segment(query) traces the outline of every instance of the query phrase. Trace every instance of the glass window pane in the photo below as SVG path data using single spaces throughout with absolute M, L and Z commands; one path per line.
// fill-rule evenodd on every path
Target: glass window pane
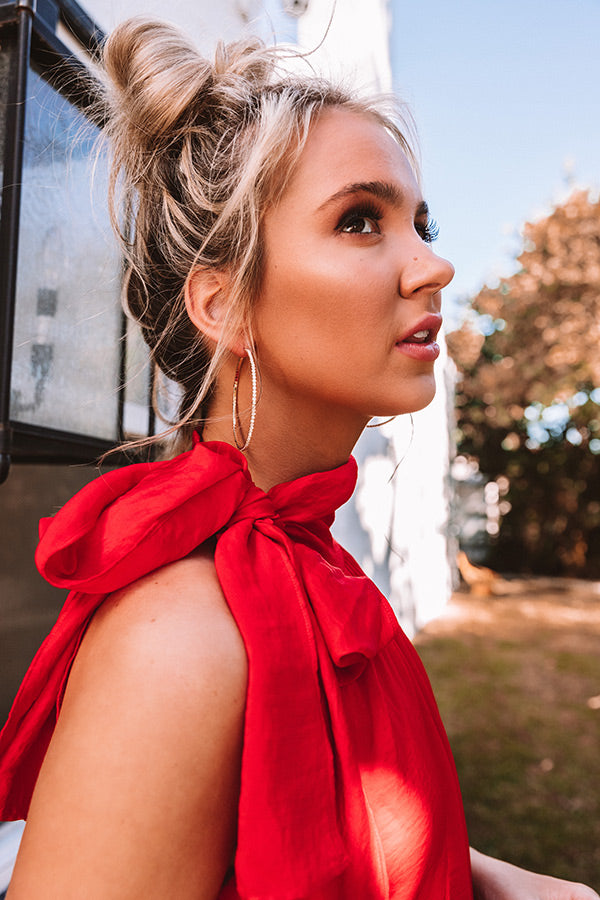
M 9 74 L 14 54 L 14 43 L 8 35 L 3 32 L 0 35 L 0 185 L 2 184 L 3 176 L 4 153 L 6 130 L 6 117 Z M 0 192 L 0 214 L 1 210 L 2 197 Z
M 124 436 L 129 439 L 148 435 L 149 424 L 150 380 L 150 370 L 148 352 L 140 327 L 133 320 L 127 319 L 127 347 L 125 377 L 125 398 L 123 414 L 123 424 Z
M 106 167 L 102 157 L 96 160 L 96 131 L 82 115 L 32 68 L 28 81 L 24 164 L 21 209 L 11 404 L 11 420 L 112 440 L 118 439 L 118 386 L 120 340 L 120 254 L 110 228 L 106 202 L 107 186 Z

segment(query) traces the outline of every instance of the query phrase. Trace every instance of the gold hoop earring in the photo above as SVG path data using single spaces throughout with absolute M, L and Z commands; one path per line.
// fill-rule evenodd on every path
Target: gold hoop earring
M 366 427 L 369 428 L 374 428 L 382 426 L 391 422 L 397 417 L 393 416 L 383 421 L 374 423 L 367 423 Z
M 405 451 L 402 456 L 397 463 L 389 479 L 388 478 L 388 483 L 391 483 L 398 469 L 405 459 L 409 452 L 412 446 L 413 441 L 415 432 L 415 428 L 413 414 L 409 412 L 409 417 L 411 429 L 409 441 L 408 445 Z
M 241 433 L 241 422 L 239 414 L 238 401 L 238 391 L 240 375 L 244 360 L 244 356 L 239 358 L 235 374 L 233 388 L 233 402 L 232 413 L 233 435 L 235 444 L 238 450 L 243 452 L 248 448 L 253 434 L 256 416 L 257 396 L 257 375 L 256 364 L 252 353 L 249 348 L 244 348 L 250 363 L 251 372 L 252 392 L 250 422 L 247 435 L 245 442 L 242 443 L 238 437 L 238 428 L 243 441 L 243 436 Z

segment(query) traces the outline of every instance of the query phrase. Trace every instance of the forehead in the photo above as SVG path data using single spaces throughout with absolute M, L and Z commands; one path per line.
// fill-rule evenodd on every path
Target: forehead
M 376 119 L 367 114 L 339 108 L 325 109 L 312 127 L 291 179 L 281 199 L 289 202 L 303 200 L 318 205 L 349 184 L 378 181 L 395 184 L 410 205 L 417 204 L 422 200 L 421 193 L 411 166 L 404 152 L 398 143 Z

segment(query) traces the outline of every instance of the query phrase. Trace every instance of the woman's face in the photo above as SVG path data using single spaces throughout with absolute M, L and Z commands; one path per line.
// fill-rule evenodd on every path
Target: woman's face
M 265 398 L 291 406 L 299 413 L 308 405 L 314 415 L 346 416 L 361 427 L 372 415 L 391 415 L 417 410 L 430 403 L 435 391 L 433 364 L 440 350 L 434 340 L 441 323 L 440 291 L 453 277 L 453 266 L 433 253 L 427 209 L 405 154 L 383 127 L 367 115 L 336 108 L 324 112 L 312 129 L 292 179 L 277 205 L 267 212 L 264 224 L 266 255 L 262 288 L 256 307 L 255 336 Z

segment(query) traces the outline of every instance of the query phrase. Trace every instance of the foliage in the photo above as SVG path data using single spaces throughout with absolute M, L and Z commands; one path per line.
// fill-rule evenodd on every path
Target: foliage
M 458 452 L 476 458 L 483 473 L 498 481 L 501 495 L 501 527 L 490 562 L 505 570 L 600 576 L 600 203 L 579 190 L 544 219 L 525 225 L 518 271 L 494 288 L 485 286 L 471 302 L 472 318 L 448 337 L 449 351 L 459 370 L 457 390 Z

